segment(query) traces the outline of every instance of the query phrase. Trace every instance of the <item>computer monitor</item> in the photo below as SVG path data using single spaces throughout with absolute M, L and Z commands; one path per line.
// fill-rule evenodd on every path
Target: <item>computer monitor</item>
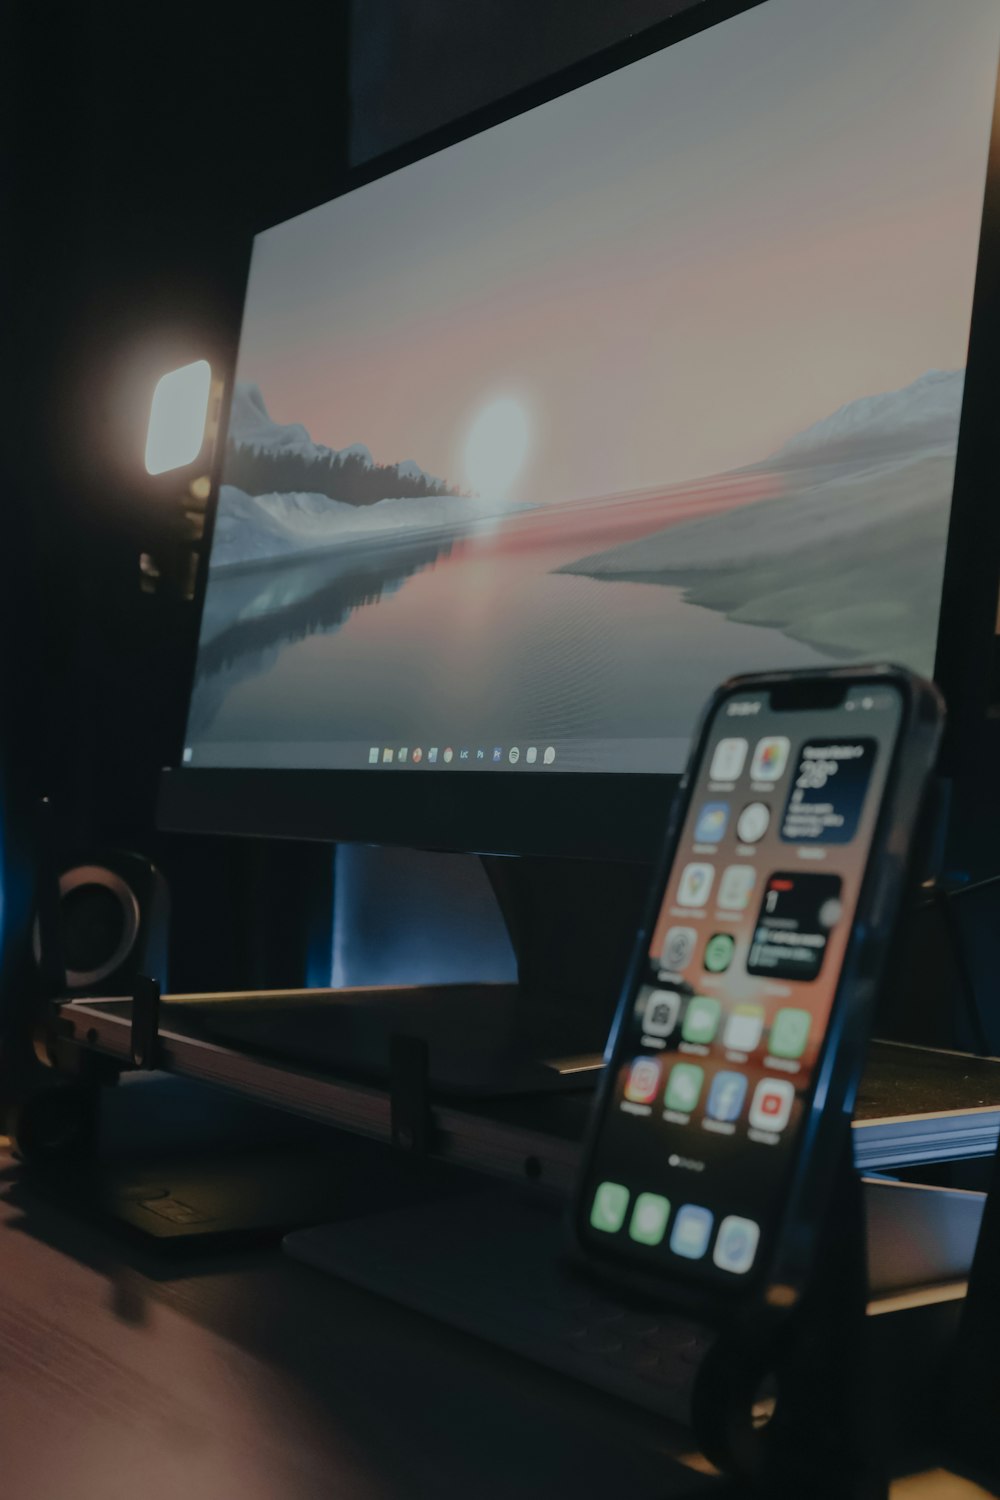
M 969 695 L 984 675 L 996 601 L 993 398 L 998 382 L 996 87 L 1000 16 L 996 1 L 774 0 L 738 5 L 705 3 L 588 63 L 351 175 L 337 196 L 255 237 L 224 445 L 187 728 L 178 766 L 164 776 L 160 821 L 171 828 L 385 842 L 418 847 L 646 859 L 654 849 L 700 705 L 716 682 L 737 671 L 888 658 L 938 676 L 947 693 Z

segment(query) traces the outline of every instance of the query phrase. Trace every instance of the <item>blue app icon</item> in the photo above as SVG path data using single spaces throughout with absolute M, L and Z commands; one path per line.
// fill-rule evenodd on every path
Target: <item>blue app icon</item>
M 700 843 L 718 843 L 725 834 L 729 818 L 729 804 L 724 802 L 710 802 L 703 805 L 698 815 L 694 832 L 694 841 Z
M 694 1260 L 702 1258 L 706 1253 L 711 1236 L 714 1221 L 714 1217 L 709 1209 L 696 1205 L 686 1204 L 679 1209 L 670 1238 L 670 1248 L 675 1254 Z
M 715 1075 L 710 1089 L 706 1107 L 707 1116 L 717 1121 L 732 1123 L 737 1120 L 741 1112 L 747 1093 L 747 1078 L 743 1074 L 728 1070 L 721 1070 Z

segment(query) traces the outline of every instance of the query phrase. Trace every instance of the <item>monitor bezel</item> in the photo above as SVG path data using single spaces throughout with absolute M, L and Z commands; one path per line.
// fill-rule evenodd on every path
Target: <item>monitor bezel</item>
M 171 765 L 160 774 L 157 825 L 168 831 L 370 843 L 431 849 L 641 861 L 655 858 L 678 774 L 436 771 L 367 771 L 181 767 L 182 725 Z M 962 763 L 964 744 L 985 720 L 996 632 L 998 573 L 1000 569 L 1000 514 L 985 502 L 988 481 L 998 467 L 989 460 L 995 420 L 991 393 L 1000 387 L 1000 94 L 995 92 L 964 394 L 944 570 L 934 676 L 948 703 L 950 718 L 942 759 L 946 770 Z M 302 206 L 302 214 L 757 7 L 771 0 L 699 0 L 684 11 L 529 86 L 348 170 Z M 200 625 L 232 392 L 229 382 L 212 459 L 210 499 L 194 605 Z M 188 703 L 196 672 L 197 647 L 191 652 Z M 246 278 L 253 243 L 247 245 Z

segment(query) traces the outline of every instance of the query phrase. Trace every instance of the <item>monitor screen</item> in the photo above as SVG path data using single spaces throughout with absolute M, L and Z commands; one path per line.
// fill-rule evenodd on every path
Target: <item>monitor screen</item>
M 734 672 L 888 659 L 932 673 L 1000 46 L 1000 14 L 994 0 L 767 0 L 759 5 L 359 187 L 259 235 L 254 242 L 183 760 L 191 768 L 348 770 L 385 775 L 679 772 L 698 712 L 713 686 Z

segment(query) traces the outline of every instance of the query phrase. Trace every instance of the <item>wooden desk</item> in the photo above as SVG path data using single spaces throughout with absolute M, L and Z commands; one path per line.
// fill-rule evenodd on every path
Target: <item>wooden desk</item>
M 175 1263 L 133 1250 L 49 1204 L 25 1196 L 8 1157 L 0 1170 L 0 1437 L 4 1495 L 19 1500 L 397 1500 L 483 1500 L 529 1496 L 643 1500 L 705 1492 L 705 1479 L 671 1461 L 685 1439 L 638 1411 L 289 1261 L 276 1248 Z
M 0 1495 L 11 1500 L 315 1500 L 452 1500 L 657 1500 L 716 1492 L 706 1475 L 678 1461 L 689 1451 L 690 1436 L 608 1396 L 285 1258 L 276 1247 L 178 1257 L 97 1227 L 27 1188 L 13 1159 L 0 1152 Z M 202 1163 L 211 1147 L 223 1150 L 248 1140 L 274 1143 L 302 1125 L 200 1084 L 135 1075 L 105 1099 L 106 1134 L 146 1160 L 167 1142 Z M 350 1177 L 345 1160 L 336 1163 L 335 1178 L 351 1212 L 370 1210 L 373 1187 L 381 1200 L 390 1190 L 385 1148 L 370 1142 L 363 1150 L 380 1156 Z M 936 1476 L 924 1479 L 919 1500 L 967 1495 Z M 338 1131 L 326 1144 L 356 1154 L 364 1144 Z M 975 1097 L 972 1112 L 977 1121 L 986 1099 Z
M 679 1461 L 686 1438 L 630 1407 L 293 1263 L 273 1248 L 179 1263 L 137 1252 L 46 1203 L 25 1197 L 9 1157 L 0 1158 L 0 1440 L 4 1495 L 23 1500 L 397 1500 L 563 1500 L 657 1500 L 714 1494 L 714 1482 Z M 989 1493 L 939 1469 L 894 1484 L 892 1500 L 973 1500 Z
M 10 1156 L 0 1156 L 0 1443 L 4 1495 L 23 1500 L 421 1500 L 563 1500 L 658 1500 L 715 1493 L 715 1483 L 684 1462 L 686 1435 L 617 1401 L 287 1260 L 275 1248 L 178 1261 L 132 1248 L 25 1191 Z M 972 1500 L 988 1493 L 938 1469 L 894 1484 L 893 1500 Z

